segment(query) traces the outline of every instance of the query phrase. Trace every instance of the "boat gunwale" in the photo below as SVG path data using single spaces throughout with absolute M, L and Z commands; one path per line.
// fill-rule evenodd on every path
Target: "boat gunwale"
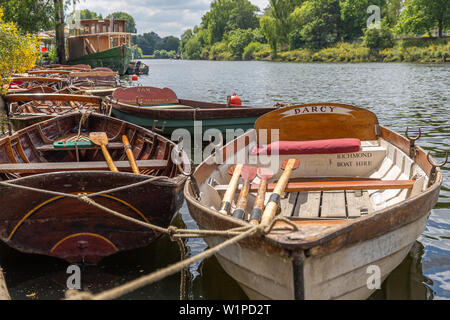
M 61 116 L 54 116 L 51 118 L 34 124 L 14 132 L 11 135 L 0 138 L 0 146 L 4 140 L 10 140 L 20 139 L 22 135 L 31 130 L 38 128 L 42 131 L 42 126 L 58 120 L 55 119 L 61 119 L 80 116 L 80 112 L 72 112 Z M 155 137 L 155 139 L 158 139 L 174 146 L 176 145 L 173 141 L 155 132 L 120 119 L 110 117 L 106 115 L 94 112 L 92 115 L 106 119 L 106 121 L 116 121 L 124 124 L 129 127 L 136 129 L 136 131 L 147 132 Z M 168 180 L 180 186 L 185 183 L 188 177 L 185 173 L 179 172 L 173 177 L 167 177 Z M 91 170 L 88 172 L 101 172 L 109 175 L 113 174 L 116 175 L 120 174 L 131 175 L 137 175 L 133 173 L 123 172 L 115 172 L 99 170 Z M 15 181 L 22 179 L 28 178 L 31 176 L 38 176 L 57 173 L 62 171 L 55 171 L 57 172 L 35 174 L 25 177 L 20 177 L 22 178 L 8 180 L 8 182 Z M 188 161 L 183 161 L 182 167 L 185 172 L 191 172 L 191 163 Z M 84 171 L 75 170 L 73 171 L 62 172 L 68 174 L 75 172 L 86 172 Z M 184 150 L 183 153 L 183 159 L 188 160 L 188 156 Z M 150 178 L 159 176 L 154 176 L 140 175 L 142 176 L 146 176 Z M 116 136 L 120 135 L 120 131 Z
M 107 97 L 106 99 L 111 105 L 111 107 L 126 114 L 160 118 L 170 120 L 182 119 L 187 120 L 203 120 L 229 118 L 242 118 L 258 116 L 270 111 L 276 110 L 276 107 L 237 106 L 232 106 L 230 107 L 225 104 L 222 104 L 211 102 L 192 100 L 179 99 L 179 104 L 187 103 L 186 106 L 192 106 L 194 109 L 151 109 L 151 107 L 145 107 L 123 103 L 124 102 L 116 101 L 111 97 Z M 210 105 L 212 107 L 195 107 L 190 104 Z M 243 111 L 249 114 L 242 114 Z M 216 113 L 212 117 L 211 113 Z
M 289 255 L 300 251 L 304 251 L 311 256 L 327 254 L 363 241 L 369 240 L 391 231 L 395 230 L 420 218 L 424 215 L 429 213 L 432 207 L 427 210 L 415 210 L 420 213 L 415 214 L 412 209 L 406 217 L 397 216 L 398 221 L 392 220 L 392 215 L 400 210 L 416 207 L 418 203 L 429 206 L 433 199 L 437 199 L 443 179 L 441 170 L 437 167 L 436 174 L 436 179 L 432 185 L 422 192 L 401 202 L 378 211 L 366 216 L 350 220 L 344 220 L 340 228 L 327 234 L 316 240 L 291 243 L 281 241 L 272 235 L 262 237 L 254 237 L 238 242 L 247 247 L 263 250 L 269 253 L 287 249 Z M 230 216 L 226 216 L 201 204 L 194 198 L 190 189 L 190 180 L 184 185 L 184 195 L 192 216 L 199 226 L 209 228 L 216 226 L 222 229 L 230 229 L 236 227 L 250 226 L 247 222 L 236 219 Z M 397 147 L 402 151 L 409 150 L 409 143 L 406 138 L 395 132 L 380 126 L 381 132 L 380 137 Z M 207 165 L 206 160 L 197 167 L 193 176 L 197 178 L 200 172 L 205 178 L 196 180 L 200 186 L 206 179 L 220 165 L 216 164 Z M 432 166 L 426 162 L 426 153 L 422 148 L 417 146 L 417 163 L 425 172 L 428 177 Z M 246 133 L 223 147 L 223 154 L 227 148 L 234 147 L 237 140 L 250 134 Z M 387 227 L 384 225 L 376 231 L 375 225 L 386 218 Z M 203 172 L 206 165 L 208 173 Z M 234 150 L 233 155 L 240 150 Z M 358 232 L 359 228 L 363 230 Z

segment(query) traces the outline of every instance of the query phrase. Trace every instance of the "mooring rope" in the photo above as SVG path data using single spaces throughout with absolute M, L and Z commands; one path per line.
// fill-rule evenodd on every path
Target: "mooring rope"
M 106 300 L 115 299 L 119 297 L 153 283 L 178 272 L 186 268 L 191 264 L 209 257 L 229 246 L 241 240 L 260 232 L 262 226 L 252 226 L 250 229 L 238 235 L 233 237 L 214 247 L 206 250 L 201 253 L 184 260 L 178 262 L 164 269 L 159 270 L 131 281 L 125 284 L 112 289 L 110 289 L 94 295 L 88 292 L 80 292 L 73 290 L 68 290 L 66 293 L 66 300 Z
M 68 290 L 66 293 L 66 299 L 71 300 L 95 300 L 114 299 L 160 280 L 177 272 L 181 272 L 180 295 L 180 299 L 185 298 L 186 268 L 191 264 L 209 257 L 230 245 L 238 242 L 241 240 L 256 234 L 265 235 L 271 232 L 277 221 L 283 221 L 296 231 L 299 229 L 293 222 L 286 218 L 281 216 L 275 217 L 269 225 L 259 225 L 255 226 L 251 225 L 238 227 L 226 230 L 194 230 L 182 229 L 172 226 L 165 228 L 133 218 L 106 207 L 96 202 L 92 198 L 99 195 L 118 191 L 130 188 L 161 179 L 169 179 L 165 176 L 157 176 L 133 184 L 89 194 L 84 193 L 78 194 L 71 194 L 25 186 L 8 182 L 0 181 L 0 186 L 10 187 L 64 197 L 74 198 L 84 202 L 119 218 L 168 235 L 172 241 L 176 241 L 178 243 L 180 250 L 181 261 L 167 267 L 112 289 L 94 295 L 88 292 L 82 292 L 74 290 Z M 203 237 L 205 236 L 223 236 L 231 238 L 218 245 L 192 257 L 183 260 L 186 252 L 182 238 L 188 238 Z

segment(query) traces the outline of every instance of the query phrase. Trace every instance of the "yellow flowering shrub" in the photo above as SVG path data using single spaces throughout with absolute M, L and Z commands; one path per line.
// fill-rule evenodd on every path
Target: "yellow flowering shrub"
M 39 44 L 38 37 L 33 35 L 19 33 L 13 22 L 5 22 L 3 19 L 3 11 L 0 7 L 0 94 L 5 94 L 11 80 L 11 76 L 15 73 L 22 73 L 34 67 L 36 61 L 39 56 Z

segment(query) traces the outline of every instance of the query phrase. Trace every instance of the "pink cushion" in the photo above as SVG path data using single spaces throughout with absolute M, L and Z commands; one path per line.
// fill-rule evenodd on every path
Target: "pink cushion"
M 255 146 L 251 151 L 252 155 L 266 154 L 269 155 L 278 148 L 278 155 L 283 155 L 317 154 L 325 154 L 348 153 L 360 151 L 361 143 L 359 139 L 353 138 L 344 138 L 340 139 L 317 140 L 313 141 L 276 141 L 264 147 Z

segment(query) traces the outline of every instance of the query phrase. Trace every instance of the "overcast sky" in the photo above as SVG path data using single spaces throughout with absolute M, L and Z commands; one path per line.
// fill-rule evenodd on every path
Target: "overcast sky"
M 123 11 L 128 13 L 134 17 L 136 24 L 138 34 L 153 31 L 162 36 L 174 35 L 179 37 L 185 30 L 200 24 L 202 16 L 208 11 L 211 0 L 130 0 L 126 1 L 122 0 L 80 0 L 76 6 L 77 10 L 87 9 L 99 13 L 104 17 L 113 12 L 119 11 Z M 262 10 L 268 5 L 269 0 L 249 0 Z

